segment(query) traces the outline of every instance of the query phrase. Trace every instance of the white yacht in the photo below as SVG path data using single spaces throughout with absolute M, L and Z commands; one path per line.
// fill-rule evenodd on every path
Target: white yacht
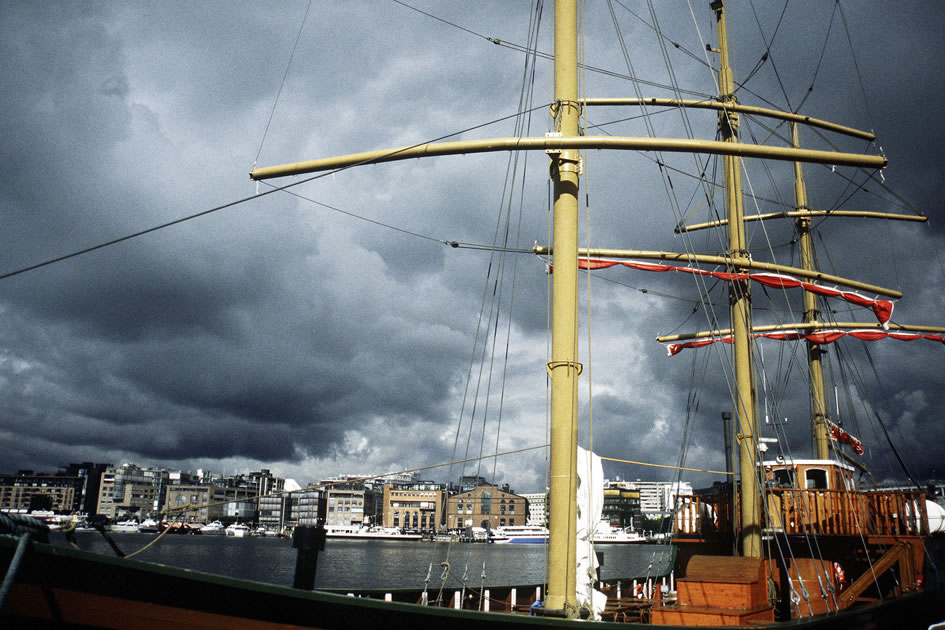
M 220 521 L 216 520 L 200 527 L 198 532 L 202 535 L 226 535 L 226 529 Z
M 158 533 L 160 528 L 159 523 L 152 519 L 148 518 L 140 523 L 138 531 L 141 533 Z
M 248 525 L 238 523 L 234 523 L 226 527 L 225 532 L 226 536 L 242 537 L 246 537 L 250 535 L 251 531 Z
M 115 523 L 114 523 L 108 527 L 108 531 L 115 533 L 139 533 L 139 525 L 137 521 L 131 520 L 127 520 Z

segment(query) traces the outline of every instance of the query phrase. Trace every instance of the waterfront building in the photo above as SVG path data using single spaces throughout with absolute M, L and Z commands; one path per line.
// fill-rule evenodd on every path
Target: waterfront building
M 284 493 L 286 480 L 272 475 L 268 469 L 261 469 L 261 471 L 250 473 L 249 477 L 254 486 L 259 497 L 257 503 L 257 524 L 273 531 L 282 531 L 284 525 L 285 497 Z
M 262 526 L 272 531 L 281 532 L 284 527 L 286 515 L 286 497 L 283 493 L 275 495 L 261 496 L 258 501 L 258 525 Z
M 217 520 L 227 523 L 237 522 L 256 522 L 256 491 L 252 488 L 236 488 L 205 484 L 167 486 L 165 509 L 176 510 L 168 515 L 168 520 L 192 523 L 205 523 Z
M 409 473 L 392 473 L 384 476 L 379 476 L 368 479 L 363 477 L 366 487 L 374 489 L 378 493 L 382 492 L 381 487 L 385 485 L 401 486 L 419 483 L 419 479 L 415 474 Z
M 252 522 L 273 529 L 281 529 L 283 502 L 281 494 L 285 486 L 285 480 L 275 476 L 267 469 L 223 478 L 213 484 L 227 488 L 229 501 L 224 512 L 224 519 L 243 522 Z
M 602 518 L 611 524 L 622 528 L 631 527 L 636 530 L 642 529 L 641 492 L 637 489 L 630 488 L 628 482 L 610 481 L 605 481 L 603 492 L 603 499 Z
M 160 498 L 163 490 L 163 486 L 156 486 L 151 483 L 142 483 L 126 482 L 121 486 L 122 494 L 118 498 L 116 486 L 116 517 L 121 517 L 125 515 L 134 515 L 142 519 L 151 515 L 161 508 Z
M 165 509 L 173 509 L 182 510 L 190 505 L 190 509 L 168 513 L 166 517 L 168 521 L 181 521 L 189 523 L 206 523 L 216 520 L 220 520 L 223 515 L 219 506 L 211 507 L 210 504 L 216 487 L 211 485 L 194 485 L 168 486 L 165 502 Z
M 257 493 L 260 497 L 280 492 L 284 489 L 285 481 L 284 479 L 272 475 L 268 469 L 262 469 L 259 471 L 249 473 L 248 478 L 249 484 L 254 487 Z
M 526 525 L 547 527 L 548 523 L 548 513 L 547 509 L 548 503 L 548 496 L 546 492 L 541 493 L 523 493 L 521 496 L 525 498 L 527 502 L 527 516 Z
M 51 511 L 67 514 L 80 511 L 84 479 L 76 476 L 37 474 L 25 470 L 13 475 L 0 475 L 0 510 L 29 512 L 34 510 L 43 511 Z
M 84 462 L 82 463 L 72 463 L 67 466 L 62 474 L 67 477 L 78 477 L 83 479 L 83 486 L 79 503 L 79 511 L 91 516 L 97 513 L 100 486 L 102 473 L 110 468 L 112 464 Z
M 94 514 L 102 514 L 112 519 L 115 515 L 115 473 L 113 469 L 109 469 L 100 473 L 99 489 L 99 493 Z
M 134 464 L 126 463 L 114 469 L 110 468 L 100 474 L 100 480 L 96 513 L 103 514 L 111 518 L 120 518 L 131 515 L 141 518 L 155 514 L 166 502 L 166 490 L 170 476 L 169 470 L 158 468 L 141 468 Z
M 356 481 L 325 480 L 320 483 L 324 487 L 327 503 L 327 511 L 325 524 L 329 526 L 348 527 L 358 527 L 370 523 L 375 515 L 375 494 L 374 490 L 367 488 L 363 482 Z
M 225 488 L 216 487 L 213 497 L 213 503 L 223 504 L 223 522 L 257 523 L 258 518 L 257 514 L 258 502 L 258 495 L 255 489 L 251 487 Z
M 526 524 L 527 514 L 526 499 L 507 490 L 494 485 L 485 485 L 451 496 L 447 501 L 447 528 L 452 529 L 462 529 L 468 527 L 481 527 L 488 530 L 500 527 Z
M 445 504 L 446 491 L 444 486 L 430 481 L 425 481 L 396 486 L 388 484 L 383 486 L 381 516 L 382 526 L 427 532 L 433 532 L 438 529 Z
M 298 525 L 304 525 L 313 526 L 317 525 L 321 505 L 326 501 L 325 490 L 304 490 L 287 494 L 286 507 L 285 527 L 294 527 Z
M 475 475 L 464 475 L 459 478 L 458 484 L 454 487 L 451 483 L 450 492 L 467 492 L 473 490 L 478 487 L 491 485 L 485 478 Z
M 189 484 L 195 481 L 192 474 L 188 471 L 174 470 L 169 470 L 168 473 L 167 483 L 170 485 L 176 485 Z
M 654 518 L 672 515 L 677 496 L 690 496 L 694 493 L 690 482 L 682 482 L 645 481 L 637 480 L 632 482 L 627 482 L 627 487 L 640 491 L 640 510 L 646 518 Z

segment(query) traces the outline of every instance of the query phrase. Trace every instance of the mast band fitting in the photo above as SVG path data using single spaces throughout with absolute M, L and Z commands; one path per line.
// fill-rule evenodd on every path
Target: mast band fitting
M 547 363 L 546 368 L 548 375 L 552 376 L 552 370 L 562 367 L 567 367 L 577 369 L 577 375 L 580 376 L 583 371 L 583 366 L 580 362 L 572 361 L 553 361 Z

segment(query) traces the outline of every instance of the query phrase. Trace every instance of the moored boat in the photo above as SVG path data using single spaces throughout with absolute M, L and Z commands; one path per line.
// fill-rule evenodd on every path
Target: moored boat
M 198 531 L 202 535 L 225 535 L 227 532 L 223 524 L 219 521 L 213 521 L 200 527 Z
M 524 526 L 509 526 L 498 528 L 495 532 L 492 542 L 503 544 L 547 544 L 549 539 L 549 532 L 546 527 L 540 526 L 522 525 Z
M 422 535 L 417 533 L 407 533 L 400 529 L 394 528 L 376 527 L 356 527 L 334 526 L 327 526 L 325 529 L 327 538 L 344 539 L 364 539 L 387 540 L 414 541 L 421 540 Z
M 140 529 L 138 522 L 133 520 L 126 520 L 124 521 L 117 522 L 108 526 L 108 531 L 115 533 L 138 533 Z
M 647 538 L 641 534 L 631 529 L 611 525 L 609 522 L 603 521 L 594 529 L 593 541 L 597 544 L 613 544 L 636 543 L 646 542 Z
M 139 524 L 139 528 L 138 529 L 139 533 L 158 533 L 160 530 L 160 524 L 156 521 L 150 518 L 147 518 Z
M 165 530 L 169 530 L 167 534 L 181 535 L 200 534 L 200 526 L 190 523 L 179 521 L 170 521 L 162 520 L 159 525 L 159 531 L 163 533 Z
M 225 536 L 238 537 L 246 537 L 251 534 L 251 530 L 248 525 L 236 522 L 229 525 L 224 529 Z

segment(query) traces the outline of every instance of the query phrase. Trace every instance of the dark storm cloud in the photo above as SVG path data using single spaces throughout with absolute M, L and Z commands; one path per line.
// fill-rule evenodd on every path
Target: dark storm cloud
M 339 173 L 292 189 L 299 195 L 400 229 L 395 232 L 290 195 L 273 195 L 0 283 L 0 460 L 9 468 L 51 469 L 75 459 L 212 467 L 264 466 L 306 479 L 342 472 L 381 472 L 477 454 L 483 417 L 490 432 L 501 422 L 498 403 L 485 404 L 482 391 L 502 392 L 501 426 L 510 449 L 542 442 L 545 388 L 546 277 L 541 261 L 530 257 L 504 261 L 485 252 L 448 248 L 446 240 L 526 247 L 548 243 L 547 157 L 530 154 L 522 223 L 516 215 L 521 178 L 503 181 L 508 155 L 476 155 L 378 165 Z M 427 141 L 516 111 L 524 56 L 389 2 L 320 4 L 310 14 L 268 131 L 262 138 L 306 4 L 42 4 L 5 2 L 0 7 L 4 169 L 0 173 L 1 273 L 254 194 L 245 171 L 263 165 Z M 890 162 L 886 181 L 932 218 L 930 226 L 850 227 L 831 220 L 820 262 L 842 275 L 909 290 L 893 320 L 940 325 L 943 304 L 942 168 L 942 14 L 932 6 L 906 3 L 893 15 L 877 4 L 843 5 L 870 109 L 865 109 L 839 21 L 804 113 L 876 130 Z M 698 304 L 660 296 L 694 297 L 692 278 L 609 270 L 591 283 L 594 447 L 609 457 L 676 463 L 683 431 L 691 437 L 686 464 L 714 468 L 722 465 L 719 413 L 731 405 L 718 350 L 669 358 L 653 337 L 707 326 Z M 591 246 L 676 250 L 684 245 L 652 155 L 590 153 L 586 186 Z M 945 439 L 932 420 L 945 414 L 940 348 L 929 342 L 874 344 L 862 365 L 876 364 L 883 386 L 868 390 L 920 476 L 943 466 L 923 444 Z M 766 63 L 746 87 L 786 108 L 781 83 L 796 108 L 811 81 L 834 6 L 817 2 L 790 6 Z M 483 299 L 502 299 L 504 311 L 490 320 L 506 330 L 513 263 L 517 264 L 507 383 L 486 371 L 477 391 L 469 363 Z M 430 5 L 424 8 L 489 37 L 525 44 L 528 6 L 495 2 L 459 9 Z M 588 11 L 588 63 L 625 73 L 608 14 Z M 619 14 L 637 72 L 667 83 L 661 56 L 634 46 L 652 43 L 652 30 L 627 13 Z M 786 430 L 804 446 L 806 392 L 798 375 L 770 405 L 773 416 L 791 416 Z M 743 77 L 758 61 L 762 44 L 753 15 L 734 11 L 729 24 L 744 37 L 734 49 L 736 73 Z M 543 456 L 535 452 L 495 465 L 496 475 L 526 491 L 542 487 Z M 828 167 L 806 167 L 813 204 L 831 208 L 852 190 Z M 702 55 L 687 7 L 658 7 L 665 34 Z M 690 222 L 707 216 L 706 193 L 695 180 L 673 172 L 672 185 Z M 713 94 L 711 74 L 671 46 L 680 81 Z M 748 182 L 757 195 L 791 205 L 794 193 L 753 166 Z M 626 82 L 590 73 L 589 94 L 612 97 L 632 93 Z M 757 229 L 752 247 L 789 242 L 791 232 L 771 226 L 768 235 Z M 845 207 L 890 210 L 882 198 L 858 193 Z M 610 134 L 645 135 L 641 119 L 605 126 Z M 511 121 L 461 135 L 466 138 L 512 135 Z M 884 469 L 889 452 L 862 417 L 878 465 Z M 693 114 L 697 136 L 714 136 L 715 115 Z M 658 134 L 680 134 L 676 113 L 654 118 Z M 534 103 L 550 100 L 545 61 L 541 61 Z M 608 474 L 657 479 L 662 473 L 614 466 Z M 589 111 L 592 124 L 625 118 L 626 111 Z M 746 141 L 762 140 L 769 131 L 745 120 Z M 665 163 L 694 172 L 692 157 L 667 155 Z M 715 252 L 725 247 L 698 234 L 691 241 L 701 250 Z M 530 135 L 545 133 L 546 111 L 535 113 Z M 765 6 L 758 17 L 768 30 L 780 16 Z M 773 179 L 789 179 L 791 166 L 770 164 Z M 691 374 L 705 381 L 698 398 L 689 400 Z M 759 311 L 758 320 L 775 321 L 778 312 Z M 506 350 L 500 338 L 494 351 L 499 365 Z M 717 170 L 715 159 L 702 159 L 700 169 Z M 452 449 L 462 408 L 458 453 Z M 854 317 L 840 304 L 836 318 Z M 698 27 L 710 38 L 708 17 Z

